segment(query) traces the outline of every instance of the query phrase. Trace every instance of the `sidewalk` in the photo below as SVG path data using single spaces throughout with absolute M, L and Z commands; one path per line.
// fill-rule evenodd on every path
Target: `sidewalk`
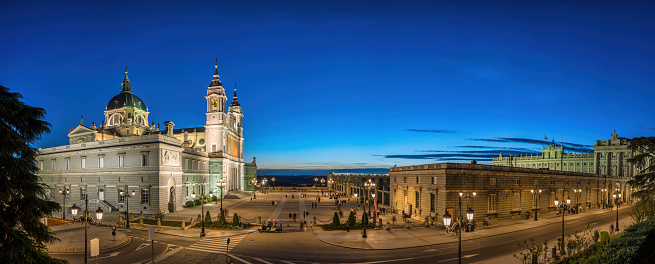
M 84 228 L 75 228 L 77 229 L 64 230 L 55 232 L 55 236 L 61 240 L 47 245 L 48 252 L 53 253 L 84 253 Z M 130 242 L 130 238 L 124 234 L 121 230 L 117 230 L 115 238 L 111 235 L 112 232 L 110 227 L 102 226 L 88 226 L 87 235 L 88 240 L 98 238 L 99 242 L 100 252 L 105 251 L 124 246 Z M 89 245 L 87 251 L 91 251 L 90 246 Z
M 362 238 L 361 230 L 351 230 L 351 232 L 341 231 L 325 231 L 319 227 L 313 227 L 313 231 L 317 239 L 321 241 L 332 245 L 356 249 L 398 249 L 443 244 L 457 241 L 458 237 L 454 235 L 446 233 L 441 227 L 418 227 L 410 229 L 375 230 L 367 229 L 367 238 Z M 475 232 L 462 232 L 462 240 L 468 240 L 499 235 L 537 227 L 548 224 L 557 223 L 561 221 L 561 216 L 557 216 L 553 214 L 547 214 L 539 217 L 539 221 L 529 220 L 524 218 L 508 220 L 503 220 L 492 223 L 491 226 L 485 226 L 477 225 Z M 581 214 L 571 215 L 566 215 L 566 220 L 569 221 L 592 215 L 605 213 L 609 211 L 602 209 L 594 209 Z M 629 222 L 623 219 L 621 229 L 624 230 Z M 622 206 L 622 211 L 630 206 Z

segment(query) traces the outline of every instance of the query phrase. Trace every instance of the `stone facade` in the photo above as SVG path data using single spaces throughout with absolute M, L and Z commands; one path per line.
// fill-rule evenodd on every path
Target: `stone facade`
M 331 173 L 327 175 L 328 180 L 327 182 L 329 190 L 348 196 L 353 196 L 358 193 L 358 197 L 364 197 L 368 191 L 363 184 L 370 180 L 377 185 L 370 191 L 375 193 L 377 202 L 379 204 L 389 205 L 390 197 L 390 189 L 389 174 L 376 174 L 354 173 Z
M 133 94 L 126 70 L 120 94 L 112 98 L 105 109 L 105 119 L 98 128 L 94 123 L 90 126 L 85 126 L 83 121 L 69 133 L 69 145 L 40 149 L 36 159 L 39 170 L 36 174 L 49 186 L 48 199 L 62 203 L 64 198 L 59 191 L 68 189 L 71 193 L 65 197 L 67 216 L 73 204 L 83 205 L 84 196 L 88 196 L 90 209 L 102 207 L 106 210 L 126 210 L 129 201 L 129 211 L 137 213 L 171 212 L 183 209 L 183 205 L 192 198 L 193 193 L 199 194 L 203 192 L 208 196 L 210 191 L 218 194 L 216 182 L 223 180 L 228 184 L 223 191 L 244 190 L 246 185 L 244 172 L 247 165 L 251 179 L 256 177 L 256 164 L 243 162 L 243 114 L 235 92 L 229 110 L 226 105 L 225 92 L 219 79 L 216 65 L 212 82 L 207 90 L 207 119 L 204 127 L 174 129 L 175 124 L 170 121 L 165 122 L 166 130 L 160 130 L 158 125 L 148 124 L 149 111 L 144 102 Z M 135 192 L 134 197 L 120 196 L 121 190 L 128 194 Z
M 585 173 L 487 165 L 450 163 L 441 163 L 390 168 L 391 188 L 391 206 L 399 212 L 403 212 L 416 219 L 430 219 L 443 224 L 442 217 L 446 210 L 455 216 L 459 215 L 459 193 L 470 194 L 476 193 L 475 197 L 462 200 L 462 211 L 466 211 L 468 207 L 475 211 L 475 219 L 480 220 L 485 217 L 494 218 L 513 218 L 537 211 L 541 214 L 555 211 L 554 198 L 561 200 L 571 197 L 571 205 L 578 205 L 582 208 L 602 208 L 614 192 L 621 192 L 624 200 L 628 198 L 631 192 L 626 186 L 627 178 L 615 176 L 602 176 Z M 537 194 L 531 194 L 534 189 Z
M 593 153 L 565 153 L 565 148 L 554 143 L 542 149 L 542 155 L 531 155 L 503 156 L 502 153 L 491 161 L 493 165 L 538 169 L 557 170 L 627 177 L 633 177 L 635 174 L 635 168 L 628 163 L 627 159 L 632 157 L 632 152 L 628 149 L 629 139 L 619 138 L 615 131 L 611 135 L 611 139 L 607 140 L 599 140 L 595 141 Z

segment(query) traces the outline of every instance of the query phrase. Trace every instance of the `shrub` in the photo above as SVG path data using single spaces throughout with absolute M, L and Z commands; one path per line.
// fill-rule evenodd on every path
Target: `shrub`
M 201 203 L 200 199 L 195 199 L 194 202 L 195 205 L 201 205 Z
M 220 225 L 224 225 L 226 222 L 225 215 L 225 211 L 221 211 L 218 223 Z
M 234 212 L 232 224 L 234 225 L 238 225 L 240 224 L 240 220 L 239 216 L 235 213 Z
M 163 221 L 165 216 L 165 214 L 161 211 L 157 211 L 155 215 L 156 220 L 157 219 L 160 219 L 160 221 Z
M 212 221 L 211 220 L 211 216 L 209 211 L 207 211 L 205 215 L 205 220 L 204 218 L 205 224 L 206 225 L 211 225 Z
M 212 201 L 218 201 L 218 197 L 216 196 L 214 196 L 210 199 L 212 199 Z
M 339 226 L 340 224 L 339 217 L 337 212 L 334 212 L 333 219 L 333 223 L 331 223 L 335 226 Z
M 187 201 L 185 205 L 187 207 L 194 207 L 195 205 L 194 201 Z
M 350 213 L 347 221 L 350 222 L 351 227 L 355 225 L 356 223 L 356 219 L 352 210 Z

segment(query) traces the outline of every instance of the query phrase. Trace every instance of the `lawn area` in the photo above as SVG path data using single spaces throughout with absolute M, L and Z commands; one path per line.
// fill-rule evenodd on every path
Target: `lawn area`
M 177 227 L 181 227 L 181 221 L 162 221 L 161 224 L 163 226 Z M 157 223 L 156 219 L 143 219 L 143 223 L 145 224 L 152 225 L 156 225 Z M 133 223 L 139 223 L 139 220 L 133 220 L 135 221 L 130 221 Z M 185 226 L 187 226 L 191 223 L 185 221 Z

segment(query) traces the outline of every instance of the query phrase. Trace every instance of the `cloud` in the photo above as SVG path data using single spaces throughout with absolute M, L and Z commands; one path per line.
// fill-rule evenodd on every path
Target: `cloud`
M 549 145 L 554 141 L 538 140 L 525 138 L 503 137 L 499 137 L 497 138 L 487 138 L 467 139 L 474 141 L 492 142 L 501 143 L 518 143 L 536 145 Z M 559 146 L 563 143 L 565 151 L 585 152 L 594 151 L 591 145 L 580 144 L 568 142 L 556 142 L 555 144 Z
M 405 129 L 405 131 L 415 132 L 428 133 L 458 133 L 458 131 L 450 130 L 429 129 Z
M 639 127 L 639 129 L 644 129 L 648 130 L 655 131 L 655 127 Z

